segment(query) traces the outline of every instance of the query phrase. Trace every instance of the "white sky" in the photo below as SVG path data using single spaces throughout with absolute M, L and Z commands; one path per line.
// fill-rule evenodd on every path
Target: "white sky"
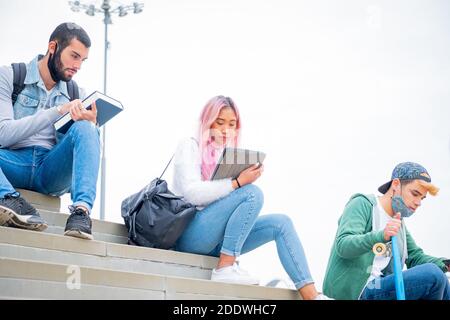
M 217 94 L 230 95 L 241 109 L 244 125 L 243 147 L 266 151 L 265 173 L 258 183 L 265 193 L 265 203 L 262 213 L 285 213 L 293 219 L 305 249 L 313 276 L 320 290 L 339 217 L 348 198 L 355 192 L 375 193 L 377 187 L 388 180 L 394 165 L 405 160 L 419 162 L 428 169 L 436 185 L 441 187 L 440 197 L 425 199 L 422 208 L 406 222 L 417 243 L 429 254 L 449 257 L 450 193 L 450 1 L 407 0 L 385 1 L 349 0 L 345 1 L 253 0 L 146 0 L 143 14 L 114 17 L 109 32 L 110 41 L 108 94 L 122 101 L 126 110 L 107 125 L 107 220 L 121 222 L 120 204 L 125 197 L 137 191 L 161 173 L 180 139 L 192 135 L 201 109 L 208 99 Z M 0 63 L 27 62 L 39 53 L 45 53 L 49 35 L 58 24 L 65 21 L 77 22 L 87 30 L 93 42 L 89 59 L 74 80 L 90 91 L 103 89 L 103 56 L 104 34 L 102 18 L 72 12 L 66 1 L 0 0 Z M 287 278 L 276 254 L 276 246 L 272 243 L 241 257 L 241 265 L 266 282 L 273 278 Z M 99 200 L 94 208 L 93 217 L 99 217 Z M 101 1 L 85 1 L 99 5 Z

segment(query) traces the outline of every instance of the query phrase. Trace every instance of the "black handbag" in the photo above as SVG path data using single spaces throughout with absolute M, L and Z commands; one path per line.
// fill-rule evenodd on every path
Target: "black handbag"
M 128 197 L 122 201 L 121 209 L 121 213 L 128 231 L 128 244 L 163 249 L 172 249 L 188 224 L 197 212 L 197 208 L 193 205 L 187 202 L 181 197 L 174 195 L 168 188 L 167 182 L 161 179 L 174 157 L 172 157 L 161 176 L 155 179 L 140 191 Z

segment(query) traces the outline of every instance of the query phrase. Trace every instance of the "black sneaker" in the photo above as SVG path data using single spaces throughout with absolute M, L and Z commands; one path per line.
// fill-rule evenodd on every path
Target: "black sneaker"
M 93 240 L 93 238 L 91 230 L 92 226 L 92 222 L 88 214 L 86 214 L 84 210 L 80 208 L 71 209 L 70 210 L 71 214 L 68 219 L 66 223 L 65 231 L 64 235 L 69 236 L 90 240 Z
M 45 230 L 48 226 L 45 220 L 42 219 L 36 209 L 32 206 L 23 198 L 19 196 L 6 195 L 5 198 L 0 199 L 0 226 L 4 226 L 20 228 L 32 230 L 41 231 Z

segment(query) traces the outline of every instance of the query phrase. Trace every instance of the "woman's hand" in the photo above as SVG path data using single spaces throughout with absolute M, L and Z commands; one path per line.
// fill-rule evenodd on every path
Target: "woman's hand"
M 241 187 L 247 184 L 250 184 L 257 180 L 262 174 L 264 170 L 264 166 L 262 165 L 256 164 L 241 172 L 239 176 L 238 175 L 238 180 Z

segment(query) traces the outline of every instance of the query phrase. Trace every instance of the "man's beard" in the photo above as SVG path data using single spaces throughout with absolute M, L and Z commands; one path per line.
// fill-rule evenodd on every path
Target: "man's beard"
M 61 57 L 61 50 L 58 50 L 58 47 L 55 48 L 55 52 L 54 54 L 50 54 L 47 65 L 50 72 L 50 74 L 54 82 L 58 83 L 56 82 L 62 81 L 67 82 L 71 80 L 73 76 L 65 76 L 64 73 L 64 68 L 62 64 Z

